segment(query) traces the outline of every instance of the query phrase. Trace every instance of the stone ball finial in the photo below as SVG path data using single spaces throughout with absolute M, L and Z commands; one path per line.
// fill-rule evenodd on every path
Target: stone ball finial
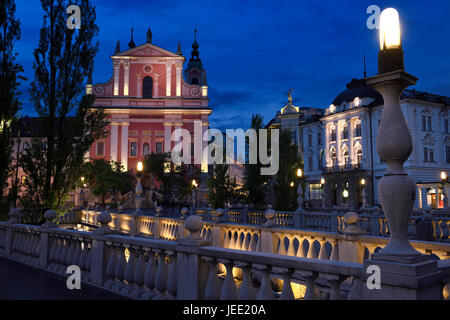
M 7 221 L 11 224 L 15 224 L 19 223 L 19 220 L 21 213 L 20 209 L 16 208 L 12 208 L 9 212 L 9 221 Z
M 162 206 L 157 206 L 155 210 L 156 212 L 155 216 L 160 217 L 162 213 L 163 209 Z
M 344 231 L 345 233 L 356 234 L 360 233 L 360 231 L 357 225 L 360 219 L 359 215 L 355 212 L 347 212 L 344 216 L 344 221 L 347 225 L 347 226 Z
M 110 213 L 106 211 L 103 211 L 98 215 L 97 220 L 101 225 L 102 226 L 107 225 L 112 221 L 112 217 Z
M 199 216 L 195 215 L 187 218 L 185 222 L 185 227 L 189 232 L 187 239 L 196 240 L 201 240 L 200 233 L 202 229 L 204 224 L 202 218 Z
M 186 219 L 189 212 L 189 209 L 185 207 L 184 206 L 181 210 L 181 215 L 183 215 L 179 218 L 182 219 L 184 219 L 182 220 Z
M 275 222 L 274 222 L 276 215 L 276 211 L 271 208 L 273 207 L 269 204 L 267 209 L 264 214 L 266 221 L 263 225 L 265 227 L 271 227 L 275 225 Z
M 56 223 L 54 223 L 55 218 L 56 220 L 57 214 L 54 210 L 48 210 L 44 213 L 44 217 L 46 221 L 43 225 L 44 227 L 49 228 L 57 227 Z

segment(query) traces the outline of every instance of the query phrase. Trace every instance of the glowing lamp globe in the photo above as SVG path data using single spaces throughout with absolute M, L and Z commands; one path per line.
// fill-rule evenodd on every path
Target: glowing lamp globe
M 343 190 L 343 196 L 344 198 L 348 198 L 349 194 L 348 190 L 344 189 L 346 190 Z
M 143 169 L 143 163 L 139 161 L 137 164 L 137 171 L 141 172 Z
M 302 177 L 302 173 L 303 175 L 302 170 L 302 169 L 299 168 L 297 171 L 297 175 L 298 177 Z
M 325 179 L 323 178 L 321 178 L 320 182 L 323 186 L 325 183 Z
M 446 181 L 447 179 L 447 174 L 445 172 L 441 172 L 441 175 L 440 173 L 441 180 Z
M 383 10 L 380 16 L 380 29 L 379 33 L 380 43 L 380 50 L 399 48 L 401 47 L 401 39 L 400 24 L 399 15 L 396 9 L 392 8 L 388 8 Z
M 381 74 L 399 70 L 404 70 L 403 52 L 401 42 L 400 20 L 397 10 L 393 8 L 388 8 L 383 10 L 380 16 L 380 29 L 379 33 L 380 47 L 380 51 L 378 57 L 378 73 Z

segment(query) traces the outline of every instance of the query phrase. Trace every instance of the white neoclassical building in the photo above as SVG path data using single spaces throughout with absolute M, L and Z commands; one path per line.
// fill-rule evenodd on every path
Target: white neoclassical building
M 364 79 L 353 79 L 344 91 L 338 95 L 320 117 L 318 109 L 314 109 L 315 117 L 307 117 L 301 114 L 302 108 L 298 108 L 297 113 L 293 108 L 287 115 L 281 112 L 267 125 L 288 129 L 297 134 L 299 147 L 303 156 L 305 178 L 307 182 L 307 192 L 310 200 L 320 200 L 324 189 L 328 206 L 346 204 L 351 207 L 360 207 L 362 203 L 361 194 L 364 187 L 367 195 L 366 201 L 370 205 L 379 203 L 376 190 L 379 181 L 385 172 L 386 166 L 376 151 L 376 137 L 383 110 L 383 99 L 381 95 L 366 84 Z M 450 176 L 450 132 L 449 128 L 450 108 L 450 98 L 433 94 L 405 89 L 400 98 L 402 110 L 413 137 L 413 153 L 405 164 L 405 169 L 417 184 L 416 207 L 430 206 L 438 209 L 443 206 L 443 184 L 439 175 L 443 170 Z M 291 121 L 296 116 L 304 121 Z M 447 195 L 450 187 L 446 184 Z

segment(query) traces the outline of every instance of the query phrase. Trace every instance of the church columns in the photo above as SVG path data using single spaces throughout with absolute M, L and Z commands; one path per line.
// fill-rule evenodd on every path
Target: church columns
M 167 63 L 166 66 L 166 96 L 171 96 L 171 85 L 172 69 L 172 65 L 171 63 Z
M 168 153 L 171 152 L 171 145 L 172 127 L 172 122 L 168 121 L 165 121 L 163 125 L 164 125 L 164 153 Z
M 110 157 L 112 161 L 117 161 L 118 159 L 118 123 L 116 122 L 111 122 L 111 127 L 110 146 Z
M 114 68 L 114 96 L 118 96 L 119 94 L 119 84 L 120 66 L 120 61 L 115 61 L 113 62 Z
M 139 98 L 142 98 L 142 74 L 140 73 L 138 73 L 136 78 L 137 88 L 136 96 Z
M 124 68 L 124 96 L 128 96 L 129 94 L 129 79 L 130 63 L 129 61 L 125 61 L 123 62 Z
M 181 96 L 181 82 L 182 68 L 182 64 L 178 62 L 176 65 L 176 96 L 179 97 Z
M 129 122 L 122 122 L 121 125 L 121 130 L 122 128 L 121 135 L 121 162 L 126 172 L 128 169 L 128 130 Z

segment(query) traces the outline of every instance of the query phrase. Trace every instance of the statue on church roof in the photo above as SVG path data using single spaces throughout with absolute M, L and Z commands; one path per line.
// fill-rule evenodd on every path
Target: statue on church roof
M 288 89 L 288 103 L 291 104 L 292 104 L 293 100 L 292 95 L 292 93 L 294 89 Z
M 149 26 L 147 33 L 147 43 L 152 43 L 152 32 Z

